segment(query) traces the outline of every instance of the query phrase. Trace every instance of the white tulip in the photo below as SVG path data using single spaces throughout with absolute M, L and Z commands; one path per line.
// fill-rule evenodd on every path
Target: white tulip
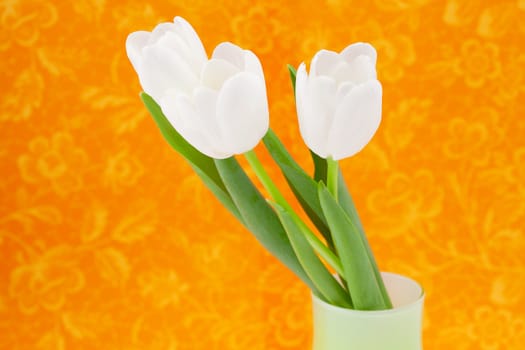
M 377 56 L 375 49 L 371 45 L 364 43 L 356 43 L 347 47 L 340 53 L 324 50 L 319 51 L 312 60 L 309 75 L 306 71 L 305 64 L 301 64 L 297 72 L 296 83 L 296 103 L 302 137 L 309 148 L 323 158 L 331 157 L 336 160 L 352 156 L 361 150 L 371 139 L 379 126 L 381 120 L 382 100 L 382 87 L 376 76 L 376 71 L 375 67 Z
M 201 152 L 211 157 L 221 159 L 246 152 L 254 148 L 266 133 L 269 126 L 269 113 L 264 76 L 261 63 L 254 53 L 227 42 L 218 45 L 209 60 L 198 36 L 190 24 L 180 17 L 176 17 L 173 23 L 161 23 L 151 32 L 139 31 L 129 35 L 126 44 L 128 56 L 139 77 L 142 87 L 160 106 L 163 112 L 175 129 L 191 144 Z

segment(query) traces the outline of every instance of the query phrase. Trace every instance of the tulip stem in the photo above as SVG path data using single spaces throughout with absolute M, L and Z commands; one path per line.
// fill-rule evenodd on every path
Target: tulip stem
M 333 196 L 338 203 L 338 176 L 339 170 L 338 161 L 333 159 L 332 157 L 328 157 L 327 160 L 327 187 L 329 191 Z
M 314 250 L 340 275 L 344 272 L 339 258 L 321 241 L 296 213 L 277 187 L 271 179 L 258 158 L 255 151 L 251 150 L 243 154 L 245 157 L 264 187 L 267 191 L 272 199 L 274 201 L 286 211 L 290 214 L 293 220 L 299 227 Z

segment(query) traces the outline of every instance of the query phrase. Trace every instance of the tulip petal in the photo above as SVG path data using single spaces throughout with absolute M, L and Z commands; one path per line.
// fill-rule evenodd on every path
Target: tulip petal
M 182 123 L 182 132 L 181 133 L 187 141 L 199 150 L 203 149 L 203 153 L 207 154 L 213 152 L 214 147 L 213 146 L 207 129 L 204 122 L 200 117 L 188 96 L 178 95 L 175 96 L 175 106 Z
M 212 89 L 219 90 L 222 86 L 226 80 L 238 73 L 240 71 L 237 67 L 230 63 L 222 59 L 217 59 L 213 58 L 204 65 L 201 76 L 201 82 L 203 85 Z
M 231 154 L 225 154 L 219 150 L 212 144 L 210 136 L 206 133 L 207 129 L 203 126 L 203 122 L 196 110 L 192 105 L 190 99 L 186 96 L 178 94 L 176 90 L 169 90 L 161 100 L 160 106 L 163 112 L 169 121 L 187 142 L 204 154 L 211 157 L 221 159 L 231 156 Z
M 253 73 L 264 79 L 263 69 L 259 60 L 253 52 L 249 50 L 245 50 L 229 42 L 223 42 L 218 45 L 215 49 L 212 55 L 212 58 L 222 59 L 234 65 L 239 68 L 239 70 Z
M 224 143 L 221 139 L 216 116 L 216 107 L 217 93 L 211 89 L 203 88 L 198 88 L 193 97 L 193 104 L 187 96 L 177 96 L 176 103 L 177 109 L 181 116 L 184 120 L 184 124 L 187 130 L 187 141 L 191 143 L 195 147 L 211 157 L 219 159 L 230 157 L 232 153 L 228 151 Z
M 306 70 L 306 66 L 304 62 L 301 63 L 296 72 L 295 81 L 295 93 L 297 113 L 299 118 L 299 122 L 301 125 L 301 119 L 307 118 L 306 114 L 309 109 L 305 105 L 308 101 L 306 94 L 307 91 L 308 77 Z
M 312 107 L 311 89 L 309 87 L 310 83 L 309 78 L 306 72 L 306 67 L 304 63 L 301 63 L 296 74 L 296 85 L 295 89 L 297 113 L 298 117 L 300 132 L 304 141 L 308 148 L 317 154 L 322 157 L 326 157 L 326 128 L 325 121 L 322 117 L 315 114 Z M 325 130 L 325 136 L 320 135 L 321 130 Z
M 128 57 L 134 69 L 138 72 L 139 66 L 142 59 L 142 50 L 147 44 L 149 40 L 150 33 L 146 31 L 138 31 L 132 33 L 128 35 L 126 42 L 126 49 Z
M 358 84 L 364 82 L 368 80 L 377 80 L 377 75 L 375 65 L 370 57 L 366 55 L 360 55 L 355 58 L 350 64 L 352 66 L 354 73 L 353 81 Z
M 256 75 L 264 81 L 264 75 L 262 66 L 260 61 L 258 58 L 252 51 L 248 50 L 244 50 L 244 59 L 245 65 L 244 69 L 246 72 L 250 72 Z
M 310 72 L 310 77 L 315 77 L 320 75 L 331 76 L 334 68 L 340 63 L 342 62 L 342 60 L 338 53 L 324 49 L 317 52 L 313 58 L 311 63 Z
M 328 154 L 328 133 L 334 117 L 337 88 L 337 84 L 335 80 L 327 76 L 309 77 L 307 89 L 305 96 L 307 103 L 305 107 L 308 111 L 303 111 L 303 117 L 299 119 L 301 133 L 305 142 L 311 150 L 321 157 L 326 158 Z
M 177 93 L 175 90 L 168 90 L 160 100 L 158 103 L 163 113 L 166 117 L 172 126 L 179 132 L 185 128 L 184 119 L 181 117 L 179 112 L 178 112 L 176 103 Z
M 377 53 L 374 47 L 367 43 L 354 43 L 342 50 L 341 55 L 346 62 L 351 62 L 357 57 L 363 55 L 370 57 L 372 64 L 375 69 L 377 58 Z
M 199 87 L 195 89 L 193 96 L 193 101 L 195 109 L 199 116 L 199 118 L 202 122 L 202 128 L 208 130 L 215 131 L 214 136 L 216 139 L 218 135 L 219 126 L 217 122 L 216 113 L 216 106 L 217 102 L 218 92 L 212 89 L 205 87 Z
M 199 76 L 201 72 L 203 64 L 206 62 L 206 58 L 202 59 L 199 59 L 197 54 L 191 50 L 187 42 L 185 42 L 181 36 L 174 32 L 167 32 L 157 41 L 156 45 L 157 45 L 176 51 L 183 61 L 186 66 L 191 69 L 196 76 Z
M 224 142 L 220 133 L 220 128 L 217 119 L 216 107 L 217 105 L 218 92 L 212 89 L 205 87 L 199 87 L 194 90 L 193 101 L 199 122 L 199 127 L 202 132 L 206 134 L 209 141 L 217 151 L 223 151 L 228 148 L 224 146 Z
M 217 118 L 224 143 L 228 145 L 228 151 L 235 154 L 240 154 L 249 151 L 255 147 L 266 133 L 269 126 L 269 113 L 264 82 L 254 74 L 246 72 L 241 72 L 225 82 L 219 94 L 217 101 Z
M 154 98 L 154 99 L 159 102 L 164 92 L 170 89 L 174 89 L 184 94 L 191 95 L 191 90 L 199 84 L 198 79 L 184 62 L 184 61 L 176 51 L 157 45 L 147 46 L 143 51 L 143 57 L 138 72 L 139 78 L 144 91 Z
M 307 93 L 308 77 L 306 70 L 306 66 L 304 62 L 301 63 L 296 72 L 295 86 L 295 90 L 296 106 L 299 125 L 301 134 L 306 145 L 311 149 L 310 138 L 310 131 L 309 122 L 313 117 L 311 114 L 311 108 L 309 108 L 309 104 L 310 100 Z
M 241 48 L 229 42 L 223 42 L 217 45 L 212 54 L 212 58 L 221 59 L 226 61 L 235 66 L 240 70 L 244 70 L 245 65 L 244 58 L 244 50 Z
M 345 96 L 350 92 L 350 90 L 356 86 L 354 83 L 350 82 L 344 82 L 340 84 L 339 84 L 337 89 L 336 104 L 337 105 L 339 105 L 342 101 Z
M 374 66 L 371 61 L 370 57 L 365 55 L 358 56 L 350 62 L 344 62 L 336 67 L 333 72 L 333 76 L 336 77 L 337 81 L 341 83 L 347 81 L 351 82 L 355 84 L 360 84 L 369 80 L 376 80 L 376 71 Z
M 148 44 L 154 44 L 162 37 L 168 32 L 177 32 L 177 26 L 173 23 L 167 22 L 163 22 L 165 23 L 160 23 L 152 30 Z
M 173 23 L 160 23 L 154 28 L 149 39 L 149 44 L 154 45 L 154 44 L 163 43 L 167 40 L 172 45 L 166 46 L 174 49 L 178 51 L 181 44 L 177 44 L 173 48 L 173 38 L 176 37 L 183 42 L 186 48 L 183 50 L 190 52 L 192 57 L 191 64 L 199 67 L 206 62 L 207 56 L 202 42 L 193 28 L 187 21 L 180 17 L 176 17 Z
M 184 40 L 188 45 L 193 53 L 195 54 L 198 64 L 203 64 L 208 58 L 202 42 L 193 27 L 186 20 L 178 16 L 174 18 L 174 23 L 177 29 L 178 29 L 177 33 L 183 36 Z
M 335 113 L 335 117 L 331 127 L 328 141 L 329 145 L 330 155 L 336 160 L 348 157 L 353 155 L 360 151 L 371 139 L 379 126 L 381 120 L 382 90 L 381 84 L 376 79 L 354 87 L 344 98 Z

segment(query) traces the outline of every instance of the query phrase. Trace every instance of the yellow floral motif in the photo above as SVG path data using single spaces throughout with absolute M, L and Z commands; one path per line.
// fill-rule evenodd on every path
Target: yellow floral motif
M 32 68 L 30 68 L 23 71 L 17 76 L 12 89 L 3 100 L 1 104 L 0 121 L 19 121 L 28 119 L 41 105 L 43 99 L 44 83 L 42 76 L 38 71 Z
M 156 231 L 158 224 L 158 217 L 156 214 L 156 207 L 154 203 L 144 201 L 141 201 L 134 203 L 129 204 L 129 212 L 124 215 L 113 228 L 110 236 L 116 241 L 129 244 L 143 240 Z
M 443 146 L 443 150 L 447 157 L 451 159 L 462 159 L 471 161 L 477 164 L 482 164 L 487 162 L 487 158 L 491 155 L 488 151 L 488 145 L 489 137 L 494 137 L 490 132 L 488 126 L 481 122 L 476 121 L 471 122 L 458 118 L 457 118 L 450 121 L 449 128 L 449 136 L 448 140 Z
M 512 31 L 514 31 L 524 15 L 523 10 L 520 6 L 519 1 L 496 1 L 488 3 L 485 7 L 479 6 L 479 2 L 475 0 L 448 0 L 443 15 L 445 23 L 454 26 L 471 26 L 480 36 L 488 38 L 496 38 L 509 34 L 513 35 Z
M 406 68 L 414 64 L 416 60 L 416 52 L 414 46 L 413 39 L 406 35 L 399 33 L 395 35 L 385 35 L 384 29 L 379 22 L 369 21 L 361 27 L 356 28 L 354 36 L 358 40 L 366 40 L 371 42 L 376 48 L 381 59 L 377 61 L 378 78 L 383 81 L 394 82 L 399 80 L 404 76 Z
M 516 149 L 513 155 L 513 163 L 509 173 L 510 178 L 516 182 L 516 185 L 520 186 L 522 191 L 525 190 L 525 183 L 522 181 L 525 177 L 525 167 L 522 166 L 525 164 L 525 147 L 521 147 Z
M 283 291 L 280 303 L 272 307 L 269 311 L 269 323 L 274 326 L 275 331 L 273 335 L 277 344 L 284 349 L 293 348 L 306 347 L 310 337 L 310 333 L 306 332 L 311 321 L 310 314 L 310 306 L 304 303 L 304 299 L 308 295 L 299 284 L 295 284 Z
M 108 223 L 108 210 L 100 203 L 95 201 L 91 204 L 86 206 L 87 209 L 82 218 L 79 225 L 81 240 L 84 242 L 89 242 L 95 240 L 104 234 L 106 228 Z
M 87 155 L 84 150 L 76 146 L 71 135 L 64 132 L 57 132 L 51 138 L 39 137 L 32 140 L 29 144 L 29 154 L 25 154 L 19 157 L 18 164 L 23 179 L 29 183 L 39 183 L 46 180 L 50 182 L 53 189 L 58 195 L 65 195 L 71 192 L 77 191 L 82 188 L 82 177 L 79 171 L 87 165 Z
M 378 71 L 382 74 L 381 78 L 391 82 L 397 81 L 403 77 L 405 71 L 405 67 L 410 66 L 416 61 L 416 53 L 414 49 L 412 40 L 409 37 L 401 35 L 402 36 L 386 39 L 384 37 L 376 42 L 377 50 L 381 52 L 384 56 L 384 59 L 378 63 Z
M 138 159 L 129 153 L 127 149 L 122 149 L 115 154 L 110 156 L 107 162 L 104 178 L 105 182 L 114 192 L 119 193 L 124 191 L 126 187 L 130 187 L 135 185 L 142 174 L 143 174 L 144 170 L 142 165 Z
M 396 11 L 408 9 L 412 9 L 417 8 L 424 5 L 431 0 L 374 0 L 378 8 L 387 11 Z
M 399 105 L 391 111 L 385 111 L 386 116 L 383 128 L 384 128 L 385 136 L 388 147 L 394 150 L 400 150 L 406 148 L 413 140 L 417 133 L 417 129 L 424 127 L 425 123 L 427 120 L 432 101 L 428 99 L 421 100 L 412 98 L 400 101 Z
M 490 232 L 484 232 L 484 236 L 490 239 L 487 245 L 485 253 L 487 257 L 480 262 L 485 263 L 491 268 L 501 266 L 512 266 L 515 264 L 521 264 L 525 263 L 525 257 L 520 254 L 525 248 L 525 243 L 521 239 L 523 236 L 523 231 L 519 229 L 509 228 L 495 228 Z M 522 211 L 523 213 L 523 206 L 521 206 Z
M 466 333 L 465 328 L 472 323 L 472 317 L 461 311 L 459 312 L 452 312 L 453 319 L 448 326 L 440 330 L 436 339 L 435 345 L 436 349 L 470 350 L 479 349 L 480 347 L 478 341 L 465 341 L 469 338 Z
M 315 54 L 315 53 L 323 48 L 330 47 L 329 42 L 329 31 L 321 27 L 317 27 L 310 30 L 311 31 L 306 31 L 304 40 L 301 43 L 301 48 L 302 56 L 312 58 Z
M 117 29 L 122 30 L 132 30 L 131 27 L 142 28 L 148 30 L 154 27 L 158 23 L 166 21 L 166 15 L 158 16 L 151 4 L 145 3 L 126 3 L 124 4 L 115 4 L 115 6 L 112 10 L 112 16 L 116 24 Z
M 389 177 L 385 188 L 378 189 L 372 192 L 368 198 L 368 207 L 374 215 L 374 219 L 372 225 L 376 234 L 390 238 L 418 230 L 429 225 L 429 221 L 440 213 L 442 209 L 443 194 L 443 190 L 440 186 L 436 184 L 433 173 L 428 170 L 419 170 L 410 176 L 402 173 L 394 173 Z M 385 212 L 393 212 L 397 215 L 390 217 L 383 216 L 379 214 Z
M 48 73 L 55 76 L 67 77 L 70 80 L 76 80 L 75 72 L 81 67 L 89 63 L 90 57 L 89 51 L 83 47 L 79 48 L 67 47 L 60 47 L 41 47 L 36 50 L 35 51 L 40 66 Z
M 105 8 L 106 4 L 106 0 L 78 0 L 73 3 L 74 10 L 77 14 L 84 17 L 87 21 L 93 21 L 99 19 L 103 15 Z
M 46 253 L 27 263 L 19 265 L 11 274 L 9 284 L 9 292 L 11 297 L 18 301 L 19 310 L 25 314 L 31 314 L 37 312 L 40 307 L 50 311 L 54 311 L 63 307 L 66 302 L 68 297 L 80 291 L 85 286 L 85 280 L 84 276 L 76 264 L 74 252 L 71 247 L 61 245 L 49 249 Z
M 0 5 L 0 33 L 2 33 L 0 38 L 5 39 L 0 42 L 0 51 L 7 49 L 14 43 L 25 47 L 29 47 L 37 42 L 43 31 L 51 27 L 56 23 L 58 16 L 57 9 L 53 3 L 36 0 L 15 0 L 13 1 L 7 1 Z
M 149 271 L 138 276 L 137 280 L 142 296 L 150 300 L 153 305 L 157 308 L 164 308 L 170 305 L 176 306 L 181 301 L 181 296 L 188 292 L 189 285 L 182 281 L 175 271 Z
M 491 291 L 491 301 L 498 305 L 506 305 L 510 306 L 515 305 L 524 297 L 525 291 L 525 277 L 522 272 L 517 272 L 517 273 L 509 271 L 510 272 L 504 272 L 493 280 Z
M 475 0 L 448 0 L 445 7 L 443 16 L 444 22 L 450 25 L 457 26 L 461 26 L 472 23 L 476 19 L 479 14 L 480 8 Z
M 110 284 L 116 286 L 124 286 L 129 278 L 131 271 L 131 267 L 127 257 L 120 251 L 114 248 L 105 248 L 105 249 L 94 251 L 94 258 L 95 264 L 100 272 L 101 277 L 106 280 Z
M 159 321 L 157 320 L 152 320 L 149 322 L 143 318 L 137 318 L 131 327 L 130 345 L 126 347 L 131 350 L 153 349 L 158 350 L 164 349 L 167 350 L 179 350 L 180 348 L 176 335 L 173 334 L 173 325 L 171 326 L 160 327 L 154 323 Z M 173 323 L 180 321 L 178 320 Z
M 515 4 L 510 3 L 504 3 L 488 8 L 482 12 L 478 22 L 477 31 L 481 36 L 488 37 L 498 37 L 506 33 L 506 32 L 514 27 L 514 21 L 517 21 L 519 17 L 515 15 L 517 13 Z
M 111 120 L 112 126 L 118 134 L 132 131 L 136 129 L 138 125 L 147 115 L 147 111 L 137 111 L 137 101 L 127 94 L 123 94 L 121 89 L 106 89 L 98 87 L 85 87 L 80 95 L 82 102 L 88 104 L 94 113 L 99 113 L 103 111 L 110 112 L 112 116 Z M 122 59 L 122 55 L 117 55 L 113 60 L 112 65 L 118 65 Z M 116 77 L 115 81 L 120 81 Z M 115 70 L 114 75 L 118 74 Z
M 114 323 L 112 319 L 112 315 L 90 311 L 83 311 L 81 312 L 66 312 L 62 314 L 62 324 L 65 330 L 75 339 L 94 339 L 101 333 L 111 330 L 112 325 L 114 328 Z
M 38 350 L 65 350 L 66 348 L 65 340 L 62 334 L 58 330 L 54 330 L 46 333 L 41 337 L 37 343 L 35 348 Z
M 515 52 L 515 59 L 502 66 L 501 73 L 498 82 L 498 91 L 495 99 L 501 106 L 509 103 L 525 91 L 525 71 L 522 69 L 525 65 L 525 53 L 519 53 Z
M 493 350 L 506 349 L 511 344 L 511 339 L 515 337 L 522 338 L 525 330 L 523 326 L 523 319 L 519 319 L 513 318 L 512 314 L 506 310 L 498 309 L 487 306 L 481 306 L 475 310 L 473 319 L 469 329 L 468 336 L 479 341 L 479 348 L 483 350 Z
M 255 53 L 260 55 L 269 53 L 275 47 L 274 38 L 278 37 L 280 32 L 280 23 L 276 20 L 275 16 L 277 9 L 268 3 L 263 2 L 251 7 L 246 14 L 240 15 L 232 20 L 232 28 L 237 36 L 237 41 L 240 46 L 252 48 Z
M 501 66 L 499 58 L 499 47 L 493 43 L 487 42 L 482 42 L 475 39 L 469 39 L 462 44 L 460 56 L 455 67 L 456 73 L 464 78 L 467 86 L 475 88 L 480 88 L 488 81 L 497 78 L 501 71 Z

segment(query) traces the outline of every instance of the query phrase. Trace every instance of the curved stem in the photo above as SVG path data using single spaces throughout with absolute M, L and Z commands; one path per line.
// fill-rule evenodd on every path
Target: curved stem
M 327 187 L 329 191 L 333 196 L 338 203 L 338 176 L 339 170 L 338 161 L 334 160 L 330 157 L 328 157 L 327 160 Z
M 286 200 L 278 188 L 271 179 L 258 158 L 254 150 L 251 150 L 243 154 L 259 179 L 273 200 L 289 213 L 294 221 L 299 227 L 314 250 L 340 275 L 343 271 L 341 263 L 339 258 L 323 243 L 301 219 Z

